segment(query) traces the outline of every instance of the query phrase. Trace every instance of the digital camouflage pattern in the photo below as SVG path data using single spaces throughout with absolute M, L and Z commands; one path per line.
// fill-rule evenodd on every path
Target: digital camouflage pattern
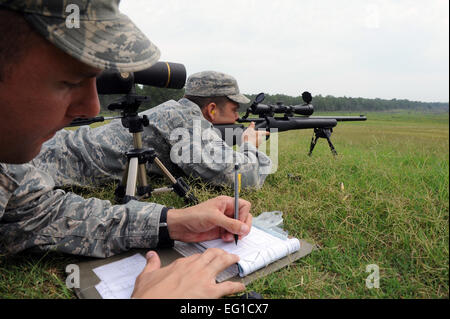
M 37 31 L 56 46 L 73 57 L 91 66 L 102 69 L 110 68 L 119 70 L 123 72 L 131 72 L 138 71 L 148 68 L 158 61 L 160 54 L 158 49 L 134 24 L 126 15 L 120 13 L 118 9 L 120 0 L 0 0 L 0 6 L 24 13 L 24 17 L 33 27 Z M 68 5 L 76 5 L 79 9 L 79 27 L 68 27 L 66 20 L 72 21 L 74 11 Z
M 11 254 L 19 252 L 25 249 L 32 249 L 36 251 L 46 251 L 51 250 L 65 253 L 97 257 L 108 257 L 133 248 L 147 248 L 154 247 L 158 244 L 159 220 L 163 206 L 157 204 L 131 201 L 125 205 L 113 205 L 108 201 L 93 198 L 86 199 L 74 194 L 55 189 L 55 183 L 51 175 L 53 171 L 45 172 L 29 164 L 17 165 L 10 165 L 0 164 L 0 254 Z
M 188 78 L 185 89 L 185 94 L 188 95 L 204 97 L 219 96 L 226 96 L 237 103 L 245 104 L 251 102 L 248 98 L 241 94 L 237 82 L 235 78 L 226 74 L 214 71 L 205 71 L 193 74 Z

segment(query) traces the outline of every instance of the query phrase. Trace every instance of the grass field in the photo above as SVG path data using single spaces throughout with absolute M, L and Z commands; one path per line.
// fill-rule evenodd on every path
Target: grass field
M 284 214 L 284 227 L 290 234 L 316 244 L 319 249 L 288 267 L 250 284 L 247 290 L 255 290 L 267 298 L 449 298 L 449 114 L 426 114 L 401 112 L 397 113 L 368 113 L 368 122 L 339 123 L 331 139 L 340 155 L 333 157 L 325 140 L 319 140 L 311 158 L 307 156 L 312 130 L 283 132 L 279 136 L 279 166 L 276 173 L 268 177 L 261 191 L 244 190 L 240 196 L 252 202 L 252 211 L 255 216 L 264 211 L 281 210 Z M 11 257 L 0 257 L 0 298 L 76 298 L 65 286 L 65 266 L 84 259 L 79 257 L 52 254 L 34 255 L 24 253 Z M 366 266 L 376 264 L 380 271 L 380 288 L 366 288 Z M 172 193 L 153 198 L 156 202 L 182 208 L 183 202 Z M 203 200 L 217 196 L 220 192 L 196 183 L 195 192 L 199 199 Z M 94 196 L 110 199 L 114 188 L 113 184 L 110 189 L 101 189 L 82 193 L 87 197 Z M 232 189 L 225 189 L 220 193 L 232 196 Z

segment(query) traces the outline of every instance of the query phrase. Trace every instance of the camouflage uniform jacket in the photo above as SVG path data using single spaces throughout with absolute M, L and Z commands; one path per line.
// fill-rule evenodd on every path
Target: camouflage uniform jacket
M 144 128 L 142 136 L 144 149 L 148 147 L 155 149 L 157 156 L 170 172 L 177 178 L 181 174 L 196 177 L 215 185 L 234 185 L 234 162 L 240 163 L 239 171 L 242 175 L 242 187 L 253 187 L 260 188 L 271 168 L 272 162 L 268 156 L 249 143 L 243 143 L 240 150 L 236 152 L 224 142 L 212 128 L 212 124 L 204 118 L 199 107 L 194 103 L 184 98 L 177 102 L 171 100 L 139 114 L 148 116 L 150 124 Z M 121 180 L 126 161 L 125 152 L 131 149 L 133 145 L 133 137 L 122 125 L 119 119 L 106 125 L 93 129 L 82 127 L 75 132 L 62 130 L 51 140 L 45 143 L 39 156 L 33 161 L 34 165 L 51 174 L 54 178 L 58 185 L 97 185 L 114 179 Z M 161 170 L 154 164 L 148 164 L 148 170 L 152 173 L 162 174 Z M 178 156 L 178 152 L 182 152 L 183 156 Z
M 45 172 L 29 164 L 19 165 L 10 165 L 0 164 L 0 254 L 13 254 L 25 249 L 31 249 L 41 251 L 53 250 L 72 254 L 99 257 L 107 257 L 127 250 L 131 248 L 145 248 L 154 247 L 158 244 L 159 218 L 163 205 L 131 201 L 125 205 L 114 206 L 108 201 L 92 198 L 86 199 L 74 194 L 55 189 L 55 182 L 52 177 L 52 171 Z

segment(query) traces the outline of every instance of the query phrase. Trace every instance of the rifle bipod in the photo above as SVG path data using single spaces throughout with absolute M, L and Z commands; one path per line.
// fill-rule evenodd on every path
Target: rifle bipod
M 338 155 L 332 143 L 330 138 L 333 131 L 334 130 L 330 127 L 331 128 L 314 128 L 314 131 L 310 146 L 310 150 L 308 155 L 311 156 L 314 148 L 319 138 L 325 138 L 327 141 L 331 151 L 334 156 Z

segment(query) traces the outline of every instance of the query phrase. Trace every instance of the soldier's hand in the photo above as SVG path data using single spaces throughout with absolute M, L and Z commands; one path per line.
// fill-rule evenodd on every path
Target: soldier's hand
M 168 229 L 171 239 L 186 242 L 197 242 L 221 238 L 225 241 L 230 242 L 234 240 L 234 234 L 237 234 L 241 238 L 249 233 L 252 221 L 252 216 L 250 213 L 251 203 L 245 200 L 239 198 L 239 220 L 234 220 L 234 198 L 227 196 L 219 196 L 194 206 L 183 209 L 168 209 L 167 218 Z
M 216 283 L 215 279 L 218 274 L 239 260 L 237 255 L 230 254 L 220 249 L 208 249 L 202 254 L 197 254 L 184 258 L 180 258 L 162 269 L 159 257 L 155 252 L 151 251 L 146 255 L 147 260 L 147 264 L 142 273 L 137 277 L 133 293 L 131 298 L 165 298 L 190 299 L 219 298 L 226 295 L 237 293 L 243 291 L 246 287 L 241 283 L 227 281 L 229 282 Z
M 255 130 L 255 124 L 256 123 L 252 122 L 251 123 L 247 129 L 243 132 L 242 137 L 242 142 L 247 142 L 252 144 L 257 148 L 258 148 L 260 144 L 264 141 L 265 137 L 269 135 L 270 133 L 266 131 Z

